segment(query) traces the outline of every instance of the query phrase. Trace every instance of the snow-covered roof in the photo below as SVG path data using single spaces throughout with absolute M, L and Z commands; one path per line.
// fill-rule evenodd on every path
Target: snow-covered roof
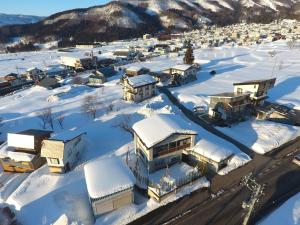
M 74 139 L 75 138 L 79 136 L 84 134 L 84 132 L 76 131 L 67 131 L 63 132 L 60 133 L 56 134 L 55 134 L 50 138 L 48 139 L 51 140 L 55 140 L 60 141 L 67 142 Z
M 181 70 L 181 71 L 185 71 L 191 68 L 192 66 L 193 65 L 183 64 L 179 64 L 177 65 L 172 67 L 172 69 Z
M 150 148 L 164 140 L 169 137 L 173 134 L 186 134 L 197 135 L 197 132 L 192 130 L 188 129 L 188 124 L 181 117 L 171 114 L 157 114 L 157 115 L 147 118 L 138 122 L 133 125 L 133 130 L 148 148 Z
M 36 155 L 22 152 L 15 152 L 15 149 L 13 147 L 9 147 L 7 144 L 7 141 L 0 146 L 0 158 L 7 158 L 7 157 L 11 159 L 12 160 L 19 162 L 31 162 L 32 160 L 35 156 Z
M 145 85 L 152 84 L 158 82 L 153 77 L 147 74 L 143 74 L 145 75 L 134 76 L 136 77 L 130 77 L 128 78 L 128 82 L 131 86 L 136 87 L 144 86 Z
M 220 162 L 225 159 L 229 157 L 234 154 L 233 153 L 232 150 L 220 145 L 206 139 L 202 139 L 190 150 L 199 154 L 216 162 Z
M 126 70 L 131 71 L 138 71 L 142 69 L 146 69 L 146 68 L 136 65 L 135 66 L 133 65 L 127 68 L 126 69 Z
M 94 198 L 99 198 L 107 196 L 117 192 L 125 190 L 134 186 L 135 182 L 135 178 L 131 171 L 120 158 L 116 157 L 107 157 L 105 158 L 98 159 L 89 163 L 84 166 L 85 177 L 88 191 L 90 197 L 96 199 Z

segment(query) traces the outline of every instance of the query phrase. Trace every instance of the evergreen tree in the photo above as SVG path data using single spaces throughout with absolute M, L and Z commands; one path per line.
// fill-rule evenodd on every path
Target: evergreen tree
M 191 66 L 194 62 L 194 58 L 195 60 L 194 56 L 192 46 L 189 40 L 188 46 L 183 60 L 183 62 L 186 64 L 190 64 Z

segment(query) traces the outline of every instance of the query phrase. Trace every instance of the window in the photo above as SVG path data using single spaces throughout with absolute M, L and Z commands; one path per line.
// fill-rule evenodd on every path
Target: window
M 49 158 L 49 160 L 51 163 L 52 164 L 59 164 L 59 159 L 57 158 Z
M 175 148 L 176 146 L 176 142 L 172 142 L 169 144 L 169 148 Z
M 243 89 L 241 88 L 237 88 L 237 92 L 240 93 L 244 92 L 243 91 Z
M 149 86 L 145 86 L 145 90 L 149 90 Z

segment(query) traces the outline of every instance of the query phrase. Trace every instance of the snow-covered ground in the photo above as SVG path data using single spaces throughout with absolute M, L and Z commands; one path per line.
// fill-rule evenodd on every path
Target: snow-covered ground
M 50 91 L 40 87 L 34 87 L 0 99 L 0 114 L 4 121 L 4 125 L 1 129 L 0 140 L 5 140 L 7 132 L 15 132 L 31 128 L 42 129 L 42 125 L 37 115 L 44 108 L 51 107 L 55 118 L 62 114 L 65 118 L 63 130 L 56 121 L 54 127 L 55 134 L 67 130 L 74 130 L 87 133 L 87 146 L 77 167 L 72 171 L 64 175 L 50 174 L 46 165 L 23 179 L 23 183 L 17 185 L 17 190 L 13 192 L 13 185 L 6 183 L 1 190 L 4 194 L 3 201 L 10 203 L 17 209 L 17 216 L 20 222 L 25 225 L 40 224 L 50 224 L 57 220 L 62 214 L 66 214 L 70 221 L 76 221 L 80 224 L 92 224 L 92 218 L 84 176 L 83 165 L 90 160 L 100 157 L 113 155 L 125 157 L 127 150 L 133 148 L 132 136 L 120 128 L 119 124 L 125 121 L 131 125 L 144 118 L 159 113 L 173 113 L 182 117 L 190 127 L 198 133 L 196 140 L 200 145 L 207 140 L 222 148 L 230 149 L 234 155 L 228 167 L 223 169 L 219 174 L 225 174 L 247 162 L 250 158 L 233 145 L 219 138 L 186 119 L 178 109 L 172 105 L 163 94 L 138 104 L 122 101 L 122 88 L 118 83 L 120 77 L 116 76 L 109 79 L 103 88 L 94 89 L 89 87 L 78 85 L 67 85 Z M 273 46 L 269 45 L 253 48 L 219 48 L 212 50 L 195 50 L 196 61 L 202 64 L 203 69 L 198 75 L 198 80 L 193 83 L 172 90 L 175 94 L 182 97 L 191 108 L 196 104 L 202 104 L 207 106 L 209 94 L 233 90 L 232 82 L 271 77 L 274 60 L 267 52 L 271 49 L 278 49 L 277 62 L 283 61 L 280 70 L 276 70 L 278 80 L 275 88 L 270 92 L 271 100 L 283 103 L 292 103 L 295 107 L 299 106 L 300 82 L 298 50 L 287 50 L 284 43 L 277 43 Z M 208 181 L 198 180 L 193 184 L 160 204 L 148 199 L 140 204 L 129 206 L 106 215 L 97 219 L 96 224 L 106 224 L 125 223 L 146 213 L 193 190 L 202 187 Z M 33 66 L 41 67 L 58 63 L 60 54 L 67 54 L 54 51 L 43 51 L 39 52 L 0 55 L 0 69 L 3 73 L 16 72 L 16 67 L 26 69 Z M 151 69 L 163 69 L 182 62 L 182 57 L 173 58 L 164 56 L 153 59 L 149 62 L 140 63 L 140 66 L 151 66 Z M 101 103 L 95 119 L 82 113 L 81 106 L 84 98 L 89 95 L 96 96 Z M 264 132 L 258 121 L 255 130 L 251 121 L 241 125 L 253 131 L 252 136 L 259 137 L 259 132 Z M 117 42 L 100 49 L 106 54 L 110 54 L 114 49 L 123 48 L 126 43 Z M 261 146 L 277 146 L 275 142 L 271 142 L 264 137 L 253 141 L 262 140 Z M 293 131 L 291 127 L 282 127 L 277 124 L 271 124 L 272 129 L 283 129 L 279 132 Z M 212 77 L 208 74 L 211 69 L 217 70 L 217 75 Z M 238 131 L 234 132 L 238 127 L 232 127 L 233 137 Z M 109 104 L 113 104 L 113 111 L 108 111 Z M 291 132 L 291 136 L 296 134 Z
M 224 128 L 218 127 L 219 130 L 232 137 L 252 149 L 256 152 L 260 154 L 264 154 L 274 149 L 291 140 L 293 140 L 300 136 L 300 128 L 298 127 L 277 123 L 269 121 L 259 120 L 252 120 L 254 121 L 249 120 L 249 121 L 242 122 L 233 126 Z
M 263 220 L 257 223 L 257 225 L 300 225 L 300 193 L 299 193 L 289 199 L 282 205 Z
M 163 94 L 138 104 L 122 101 L 122 87 L 118 84 L 119 76 L 110 78 L 109 82 L 105 83 L 103 88 L 95 89 L 79 85 L 67 85 L 50 91 L 40 87 L 34 87 L 0 99 L 0 113 L 4 120 L 3 133 L 0 140 L 5 140 L 7 132 L 14 132 L 31 128 L 42 129 L 42 124 L 36 113 L 47 107 L 51 107 L 55 118 L 61 114 L 65 116 L 63 130 L 56 121 L 53 130 L 58 134 L 66 130 L 74 130 L 87 133 L 87 146 L 77 167 L 72 171 L 63 175 L 51 174 L 46 165 L 29 175 L 19 187 L 8 196 L 7 202 L 16 207 L 18 219 L 25 225 L 38 224 L 51 224 L 63 214 L 67 214 L 70 221 L 77 221 L 86 224 L 91 224 L 92 218 L 88 199 L 88 195 L 82 166 L 88 161 L 101 156 L 117 155 L 125 157 L 127 150 L 133 148 L 133 140 L 130 134 L 122 130 L 118 125 L 122 121 L 126 120 L 130 125 L 146 117 L 159 113 L 175 113 L 183 118 L 190 127 L 198 133 L 197 140 L 208 139 L 221 146 L 226 146 L 237 154 L 241 154 L 239 149 L 227 142 L 209 133 L 197 125 L 184 118 L 180 111 L 170 103 Z M 149 200 L 141 205 L 133 205 L 112 214 L 117 216 L 100 217 L 98 224 L 113 224 L 117 221 L 129 221 L 138 215 L 142 215 L 160 205 Z M 95 95 L 101 103 L 95 120 L 82 113 L 81 104 L 87 95 Z M 170 197 L 168 201 L 172 201 L 184 194 L 180 192 Z M 190 192 L 203 184 L 200 179 L 200 184 L 188 188 Z M 113 112 L 106 112 L 109 104 L 114 106 Z M 49 96 L 57 96 L 49 101 Z M 124 210 L 128 210 L 128 214 L 124 214 Z M 32 217 L 34 211 L 36 216 Z

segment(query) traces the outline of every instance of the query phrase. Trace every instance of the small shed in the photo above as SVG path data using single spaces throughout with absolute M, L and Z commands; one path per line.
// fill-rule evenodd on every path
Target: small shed
M 112 157 L 108 158 L 103 158 L 95 160 L 85 165 L 84 170 L 88 193 L 93 210 L 94 216 L 97 217 L 105 213 L 112 211 L 130 204 L 134 202 L 134 192 L 135 178 L 131 171 L 121 159 L 117 157 Z

